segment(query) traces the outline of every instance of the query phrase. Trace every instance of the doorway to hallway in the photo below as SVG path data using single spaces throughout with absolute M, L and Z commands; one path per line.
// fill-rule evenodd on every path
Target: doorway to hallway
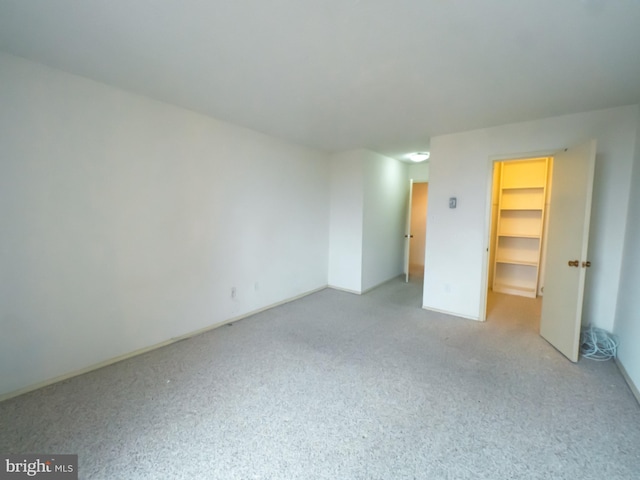
M 423 281 L 424 275 L 428 200 L 428 182 L 414 182 L 411 180 L 410 185 L 407 217 L 407 232 L 405 236 L 406 240 L 405 267 L 406 281 L 415 280 Z

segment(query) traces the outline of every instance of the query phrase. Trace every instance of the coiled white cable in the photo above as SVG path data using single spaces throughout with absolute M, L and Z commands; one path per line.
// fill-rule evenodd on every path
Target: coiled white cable
M 590 326 L 583 329 L 581 333 L 581 341 L 580 352 L 583 357 L 599 361 L 604 361 L 616 357 L 618 347 L 619 343 L 616 337 L 605 330 Z

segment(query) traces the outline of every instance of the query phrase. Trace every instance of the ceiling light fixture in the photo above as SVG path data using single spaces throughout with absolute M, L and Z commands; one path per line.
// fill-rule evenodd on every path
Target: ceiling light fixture
M 414 162 L 421 162 L 428 159 L 431 153 L 427 152 L 418 152 L 408 155 L 409 159 Z

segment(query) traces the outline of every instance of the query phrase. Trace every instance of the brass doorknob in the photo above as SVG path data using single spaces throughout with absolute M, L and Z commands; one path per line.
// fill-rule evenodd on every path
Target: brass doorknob
M 579 267 L 579 260 L 576 260 L 572 261 L 568 261 L 568 265 L 571 267 Z
M 589 261 L 583 261 L 582 263 L 582 267 L 585 268 L 589 268 L 591 266 L 591 262 Z

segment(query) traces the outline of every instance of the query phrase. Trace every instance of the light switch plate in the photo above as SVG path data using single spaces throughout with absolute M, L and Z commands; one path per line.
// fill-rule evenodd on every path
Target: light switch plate
M 455 209 L 457 205 L 457 198 L 455 197 L 450 197 L 449 200 L 449 208 L 451 209 Z

